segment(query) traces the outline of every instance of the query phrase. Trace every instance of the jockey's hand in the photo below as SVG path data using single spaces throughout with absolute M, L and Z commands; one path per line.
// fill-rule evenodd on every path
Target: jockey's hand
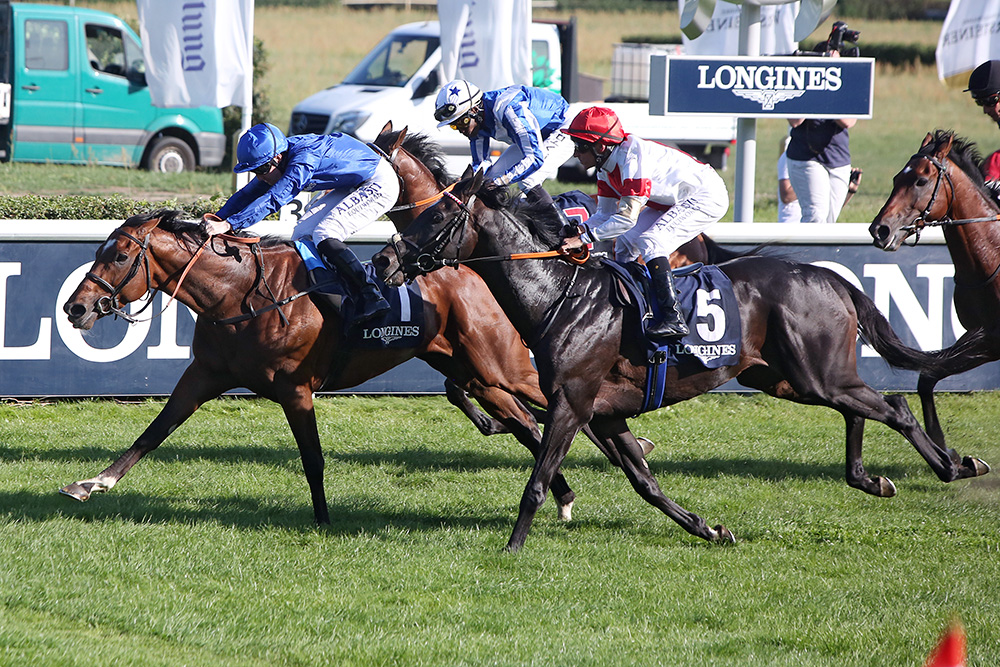
M 562 255 L 578 255 L 586 249 L 586 245 L 580 236 L 573 236 L 564 238 L 558 250 Z
M 202 216 L 201 221 L 207 233 L 211 236 L 226 233 L 231 231 L 231 227 L 229 223 L 216 215 L 211 213 L 207 213 Z

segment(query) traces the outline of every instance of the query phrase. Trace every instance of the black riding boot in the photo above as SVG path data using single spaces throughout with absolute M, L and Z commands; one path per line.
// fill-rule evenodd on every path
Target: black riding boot
M 660 257 L 654 259 L 647 263 L 652 279 L 653 286 L 660 312 L 660 318 L 647 327 L 646 333 L 649 338 L 657 341 L 687 335 L 689 331 L 677 300 L 676 291 L 668 258 Z
M 375 284 L 369 281 L 362 264 L 346 244 L 334 239 L 326 239 L 318 244 L 317 249 L 327 265 L 336 270 L 349 289 L 355 305 L 355 316 L 354 323 L 361 323 L 390 309 L 389 303 L 384 299 Z

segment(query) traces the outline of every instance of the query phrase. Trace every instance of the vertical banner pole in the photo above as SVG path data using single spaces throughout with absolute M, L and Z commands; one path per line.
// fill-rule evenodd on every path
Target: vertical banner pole
M 737 121 L 737 137 L 735 179 L 734 222 L 753 223 L 754 217 L 756 146 L 756 135 L 757 125 L 756 118 L 740 117 Z M 761 9 L 759 5 L 744 2 L 741 11 L 739 43 L 739 54 L 746 56 L 760 56 Z

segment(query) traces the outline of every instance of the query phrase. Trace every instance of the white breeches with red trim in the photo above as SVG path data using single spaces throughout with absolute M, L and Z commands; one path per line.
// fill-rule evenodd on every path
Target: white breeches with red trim
M 677 203 L 665 212 L 647 207 L 642 210 L 634 227 L 618 237 L 615 244 L 615 257 L 619 262 L 635 261 L 640 255 L 647 261 L 660 257 L 667 257 L 680 246 L 694 238 L 723 217 L 729 209 L 729 196 L 723 180 L 719 178 L 706 180 L 706 186 L 691 196 Z

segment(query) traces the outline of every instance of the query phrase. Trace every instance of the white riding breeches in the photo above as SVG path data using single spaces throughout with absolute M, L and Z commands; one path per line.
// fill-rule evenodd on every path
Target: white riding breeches
M 666 211 L 646 207 L 640 212 L 635 226 L 618 237 L 615 244 L 615 257 L 619 262 L 635 261 L 640 255 L 647 261 L 660 257 L 667 257 L 680 246 L 694 238 L 724 216 L 729 208 L 729 196 L 723 180 L 716 175 L 716 179 L 709 178 L 698 192 L 679 202 Z
M 292 231 L 292 240 L 310 237 L 316 245 L 327 239 L 343 241 L 383 215 L 395 204 L 399 196 L 399 182 L 396 172 L 388 161 L 383 159 L 379 163 L 372 177 L 356 188 L 334 189 L 312 199 L 307 205 L 303 215 Z

